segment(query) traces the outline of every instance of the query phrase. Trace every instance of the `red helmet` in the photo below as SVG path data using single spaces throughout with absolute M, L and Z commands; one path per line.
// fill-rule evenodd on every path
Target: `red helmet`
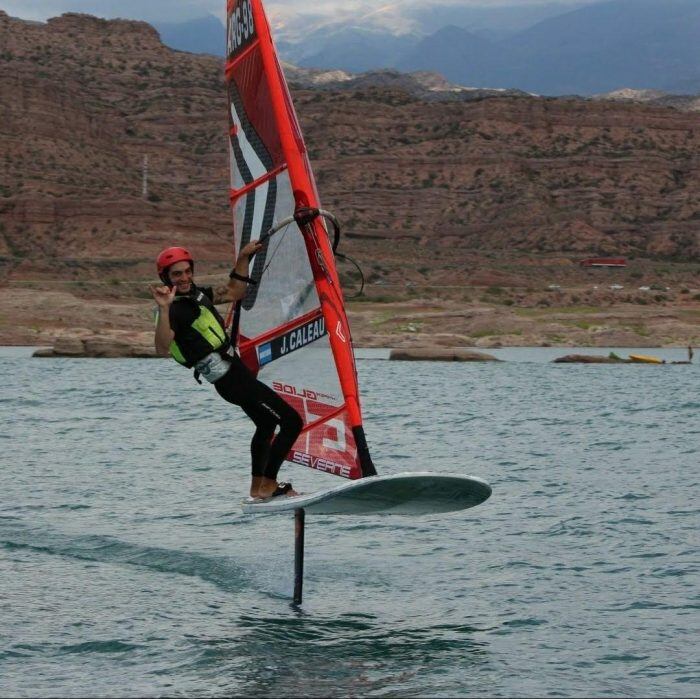
M 193 268 L 193 259 L 189 251 L 182 247 L 169 247 L 161 252 L 158 256 L 156 262 L 158 275 L 162 277 L 168 268 L 177 262 L 188 261 Z

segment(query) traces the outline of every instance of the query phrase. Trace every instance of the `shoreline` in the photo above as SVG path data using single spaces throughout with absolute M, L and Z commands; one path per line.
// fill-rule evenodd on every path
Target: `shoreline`
M 664 348 L 644 347 L 559 347 L 519 346 L 496 348 L 487 353 L 468 347 L 446 351 L 433 348 L 418 348 L 414 351 L 393 348 L 355 347 L 355 356 L 358 361 L 426 361 L 443 363 L 462 362 L 519 363 L 600 364 L 613 364 L 622 365 L 643 364 L 647 366 L 651 363 L 662 366 L 683 365 L 693 365 L 693 361 L 688 356 L 686 347 L 668 347 Z M 139 359 L 144 357 L 131 353 L 54 355 L 48 345 L 0 345 L 0 359 L 36 358 L 67 359 Z M 651 362 L 633 360 L 632 355 L 641 355 L 650 358 Z M 169 361 L 168 357 L 158 357 L 154 355 L 149 358 Z
M 674 350 L 700 346 L 700 300 L 689 294 L 680 294 L 675 298 L 659 304 L 640 304 L 606 298 L 587 305 L 562 298 L 543 306 L 537 297 L 528 297 L 517 303 L 500 303 L 486 297 L 469 300 L 423 296 L 386 301 L 369 297 L 359 301 L 349 300 L 346 306 L 354 345 L 356 349 L 449 350 L 467 350 L 487 352 L 517 347 L 596 350 L 600 348 Z M 0 342 L 4 346 L 54 347 L 59 343 L 67 354 L 81 354 L 86 344 L 94 349 L 149 356 L 153 353 L 153 301 L 145 298 L 123 297 L 116 288 L 113 296 L 81 297 L 67 291 L 15 288 L 0 298 L 0 317 L 3 321 Z

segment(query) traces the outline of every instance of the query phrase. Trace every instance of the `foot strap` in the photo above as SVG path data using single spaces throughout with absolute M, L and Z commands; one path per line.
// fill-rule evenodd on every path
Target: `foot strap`
M 292 483 L 287 482 L 282 482 L 277 485 L 277 487 L 270 497 L 275 497 L 283 495 L 286 495 L 289 491 L 293 489 Z

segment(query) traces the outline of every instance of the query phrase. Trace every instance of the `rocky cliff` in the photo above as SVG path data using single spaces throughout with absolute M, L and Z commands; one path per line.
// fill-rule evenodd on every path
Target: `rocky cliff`
M 229 219 L 227 198 L 226 113 L 221 67 L 215 59 L 173 51 L 163 46 L 155 30 L 145 23 L 118 20 L 107 21 L 84 15 L 63 15 L 44 24 L 15 20 L 0 11 L 0 254 L 21 276 L 49 260 L 71 267 L 82 276 L 125 267 L 137 269 L 165 240 L 186 241 L 208 254 L 226 256 Z M 144 157 L 148 168 L 148 194 L 142 197 Z
M 296 89 L 294 95 L 325 205 L 335 210 L 351 234 L 374 240 L 403 240 L 450 249 L 451 253 L 521 250 L 577 255 L 608 253 L 700 260 L 700 126 L 698 113 L 633 103 L 509 96 L 450 102 L 422 99 L 391 85 L 332 89 Z M 68 14 L 41 24 L 18 20 L 0 13 L 0 256 L 18 273 L 42 266 L 44 258 L 75 265 L 76 274 L 103 274 L 113 268 L 143 274 L 159 246 L 167 242 L 186 242 L 205 258 L 228 259 L 229 218 L 227 196 L 226 110 L 221 63 L 215 58 L 169 50 L 149 24 Z M 142 196 L 144 157 L 148 159 L 148 195 Z
M 289 68 L 292 89 L 324 204 L 344 223 L 343 251 L 359 259 L 367 280 L 364 300 L 350 311 L 356 340 L 365 345 L 559 344 L 680 344 L 698 341 L 700 234 L 699 118 L 691 99 L 674 108 L 631 101 L 629 95 L 613 95 L 614 100 L 546 99 L 520 94 L 457 89 L 432 75 L 389 72 L 360 76 L 311 74 Z M 0 344 L 42 344 L 64 336 L 82 341 L 105 335 L 138 347 L 151 343 L 152 314 L 146 283 L 154 279 L 153 258 L 165 244 L 187 244 L 199 258 L 198 275 L 222 275 L 232 260 L 223 68 L 216 58 L 169 50 L 148 24 L 70 14 L 42 23 L 20 21 L 0 11 L 0 286 L 11 289 L 0 301 Z M 625 270 L 583 270 L 576 262 L 591 254 L 627 255 L 631 262 Z M 340 265 L 347 291 L 356 289 L 357 273 Z M 142 190 L 147 160 L 147 193 Z

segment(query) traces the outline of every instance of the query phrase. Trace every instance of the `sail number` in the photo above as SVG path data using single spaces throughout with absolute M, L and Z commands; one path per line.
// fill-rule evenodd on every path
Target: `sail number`
M 233 8 L 228 16 L 227 39 L 227 54 L 229 57 L 248 42 L 254 35 L 255 31 L 253 13 L 250 0 L 243 0 Z

